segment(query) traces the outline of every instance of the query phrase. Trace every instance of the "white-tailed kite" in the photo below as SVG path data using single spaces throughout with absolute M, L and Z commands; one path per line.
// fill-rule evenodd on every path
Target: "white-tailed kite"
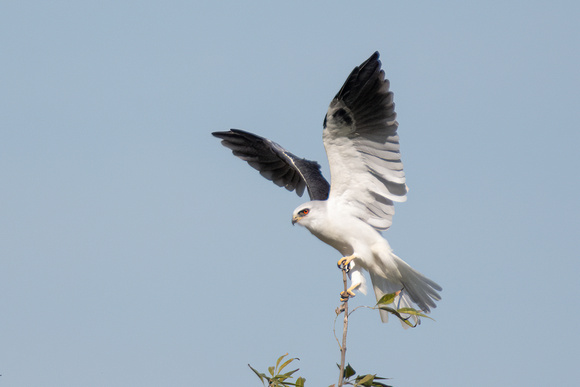
M 390 228 L 394 211 L 393 203 L 406 201 L 407 186 L 400 156 L 396 116 L 392 93 L 379 60 L 379 53 L 375 52 L 369 59 L 353 70 L 331 103 L 323 122 L 323 140 L 330 167 L 331 185 L 322 177 L 319 163 L 297 157 L 271 140 L 238 129 L 211 133 L 222 140 L 222 144 L 232 150 L 234 155 L 246 161 L 268 180 L 301 196 L 307 188 L 311 201 L 294 209 L 292 221 L 305 227 L 316 237 L 338 250 L 344 256 L 339 262 L 350 266 L 351 286 L 343 297 L 354 296 L 354 289 L 366 294 L 366 282 L 362 269 L 369 271 L 377 301 L 385 294 L 400 292 L 394 302 L 396 308 L 413 307 L 413 303 L 426 314 L 436 306 L 435 301 L 440 300 L 441 287 L 414 269 L 393 253 L 388 243 L 379 232 Z M 387 322 L 388 312 L 380 309 L 382 321 Z

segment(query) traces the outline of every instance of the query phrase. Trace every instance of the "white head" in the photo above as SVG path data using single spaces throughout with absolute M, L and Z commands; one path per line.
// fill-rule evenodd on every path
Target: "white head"
M 326 201 L 312 201 L 303 204 L 296 208 L 293 213 L 292 220 L 293 225 L 297 223 L 310 229 L 314 222 L 321 219 L 326 212 Z

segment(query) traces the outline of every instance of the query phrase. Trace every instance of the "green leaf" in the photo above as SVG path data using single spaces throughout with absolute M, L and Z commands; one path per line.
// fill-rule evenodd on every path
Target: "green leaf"
M 292 375 L 300 369 L 295 369 L 295 370 L 287 372 L 287 373 L 281 375 L 279 376 L 284 376 L 286 378 L 292 377 L 290 376 Z
M 378 308 L 382 310 L 385 310 L 393 314 L 397 315 L 399 313 L 393 308 L 381 305 L 379 305 Z
M 284 355 L 280 356 L 277 360 L 276 364 L 275 369 L 278 369 L 278 367 L 283 358 L 289 354 L 287 353 Z
M 359 379 L 361 380 L 357 380 L 357 384 L 355 385 L 359 385 L 372 386 L 372 383 L 374 379 L 374 375 L 368 374 L 364 376 L 359 376 L 357 379 L 361 378 Z
M 393 303 L 395 298 L 399 292 L 395 292 L 395 293 L 386 294 L 381 297 L 377 303 L 377 305 L 384 304 L 389 304 Z
M 300 377 L 296 380 L 295 386 L 298 387 L 304 387 L 306 378 Z
M 378 306 L 379 309 L 388 311 L 390 313 L 394 315 L 409 326 L 414 328 L 417 325 L 412 324 L 409 320 L 408 318 L 404 318 L 398 311 L 392 308 L 384 306 Z M 408 308 L 404 308 L 402 309 L 406 309 Z
M 273 377 L 275 374 L 275 367 L 273 366 L 272 366 L 268 367 L 269 374 L 270 373 Z
M 255 369 L 248 364 L 249 368 L 259 377 L 263 384 L 264 383 L 264 379 L 265 377 L 267 379 L 266 375 L 262 373 L 260 373 Z
M 345 366 L 343 377 L 345 378 L 349 378 L 357 373 L 356 372 L 353 368 L 352 368 L 350 364 L 347 364 L 346 368 Z
M 293 361 L 296 360 L 300 360 L 297 358 L 292 358 L 288 359 L 286 362 L 285 361 L 282 365 L 278 370 L 278 372 L 280 372 L 289 364 Z
M 409 326 L 409 327 L 414 328 L 418 325 L 417 324 L 413 324 L 409 319 L 406 319 L 399 315 L 397 317 L 403 322 Z
M 414 315 L 431 319 L 431 320 L 435 321 L 435 320 L 423 313 L 413 308 L 401 308 L 397 310 L 397 312 L 407 314 Z

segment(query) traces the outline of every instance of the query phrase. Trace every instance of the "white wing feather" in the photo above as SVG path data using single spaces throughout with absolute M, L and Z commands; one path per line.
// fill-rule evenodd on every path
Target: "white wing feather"
M 399 150 L 398 125 L 394 108 L 393 94 L 389 89 L 389 81 L 385 79 L 377 52 L 365 62 L 354 69 L 339 92 L 331 103 L 326 116 L 323 140 L 329 161 L 331 176 L 331 188 L 329 200 L 350 206 L 357 217 L 379 230 L 385 230 L 391 226 L 394 210 L 393 201 L 401 202 L 406 200 L 407 187 Z

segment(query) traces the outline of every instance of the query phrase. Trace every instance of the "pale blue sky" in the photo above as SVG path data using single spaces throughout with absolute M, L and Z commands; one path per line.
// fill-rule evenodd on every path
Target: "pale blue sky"
M 0 12 L 0 387 L 59 386 L 136 386 L 261 385 L 246 364 L 265 370 L 282 353 L 297 357 L 308 387 L 336 383 L 339 352 L 331 330 L 342 280 L 335 264 L 339 254 L 290 222 L 292 210 L 306 200 L 277 187 L 222 148 L 209 132 L 237 127 L 271 138 L 296 154 L 320 162 L 328 173 L 320 128 L 327 106 L 351 70 L 377 49 L 395 95 L 402 152 L 410 192 L 408 201 L 397 206 L 393 227 L 384 234 L 397 254 L 443 286 L 442 301 L 420 328 L 404 331 L 398 323 L 381 324 L 377 311 L 359 310 L 352 316 L 347 359 L 359 371 L 388 376 L 395 387 L 572 385 L 577 381 L 580 272 L 578 240 L 580 210 L 577 202 L 580 84 L 580 6 L 574 1 L 399 2 L 389 1 L 219 1 L 3 1 Z M 353 305 L 372 305 L 373 297 L 356 296 Z

